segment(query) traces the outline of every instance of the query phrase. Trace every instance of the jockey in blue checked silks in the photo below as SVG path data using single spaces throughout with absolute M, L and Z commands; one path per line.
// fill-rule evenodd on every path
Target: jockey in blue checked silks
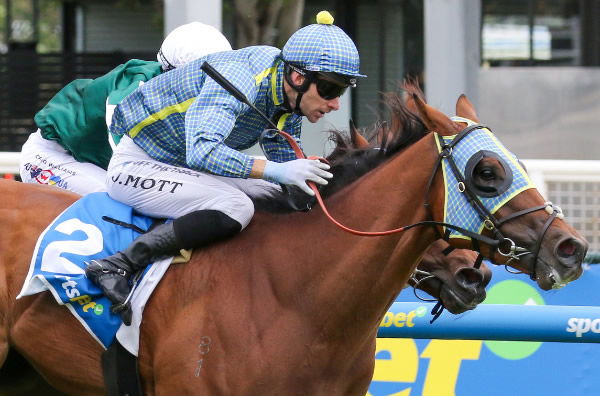
M 156 227 L 139 237 L 125 250 L 107 258 L 90 262 L 85 273 L 91 281 L 100 287 L 113 304 L 113 312 L 120 312 L 125 322 L 130 310 L 128 301 L 123 304 L 130 290 L 128 279 L 130 275 L 158 259 L 177 254 L 180 249 L 201 247 L 235 235 L 248 225 L 255 211 L 250 196 L 268 196 L 281 187 L 277 184 L 296 186 L 309 195 L 314 195 L 306 181 L 324 185 L 331 176 L 328 165 L 317 160 L 297 159 L 290 145 L 275 131 L 267 133 L 262 143 L 269 160 L 255 158 L 239 151 L 255 145 L 269 124 L 252 109 L 238 100 L 202 71 L 201 67 L 206 61 L 242 92 L 259 110 L 278 123 L 278 128 L 287 132 L 299 143 L 303 116 L 314 123 L 326 114 L 339 108 L 339 98 L 347 87 L 355 87 L 357 77 L 366 77 L 359 73 L 359 55 L 355 45 L 342 29 L 332 24 L 334 20 L 328 12 L 320 12 L 316 23 L 302 28 L 291 36 L 282 50 L 268 46 L 255 46 L 209 55 L 153 79 L 132 93 L 116 107 L 110 133 L 123 136 L 108 166 L 108 194 L 148 216 L 175 220 Z
M 178 27 L 168 34 L 164 40 L 157 55 L 158 62 L 133 59 L 119 66 L 102 76 L 95 79 L 78 79 L 71 82 L 58 92 L 34 117 L 38 130 L 30 135 L 22 148 L 20 158 L 20 174 L 22 182 L 53 185 L 82 195 L 106 190 L 106 172 L 116 141 L 111 138 L 108 130 L 116 104 L 143 83 L 160 74 L 188 63 L 193 60 L 214 52 L 231 50 L 231 46 L 223 34 L 212 26 L 197 22 L 192 22 Z

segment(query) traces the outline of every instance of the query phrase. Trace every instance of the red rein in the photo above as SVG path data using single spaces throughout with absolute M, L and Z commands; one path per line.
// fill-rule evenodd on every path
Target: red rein
M 369 232 L 356 230 L 345 226 L 331 216 L 326 207 L 315 183 L 309 180 L 308 184 L 315 194 L 315 196 L 321 208 L 327 217 L 336 225 L 343 230 L 350 233 L 361 236 L 384 236 L 399 232 L 405 231 L 408 227 L 400 227 L 393 230 Z M 306 157 L 294 139 L 287 133 L 281 130 L 279 132 L 288 142 L 293 149 L 297 157 L 302 159 Z M 318 159 L 326 163 L 326 160 L 320 157 L 314 156 L 309 156 L 308 159 Z

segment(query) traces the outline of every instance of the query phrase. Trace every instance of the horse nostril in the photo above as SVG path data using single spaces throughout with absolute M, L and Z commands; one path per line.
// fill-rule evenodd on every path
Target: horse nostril
M 560 243 L 557 248 L 557 253 L 559 257 L 564 258 L 570 258 L 574 256 L 581 257 L 583 260 L 584 251 L 586 250 L 582 243 L 576 239 L 570 238 Z
M 482 285 L 484 278 L 483 274 L 478 269 L 474 268 L 462 268 L 455 275 L 458 282 L 464 287 L 477 287 Z

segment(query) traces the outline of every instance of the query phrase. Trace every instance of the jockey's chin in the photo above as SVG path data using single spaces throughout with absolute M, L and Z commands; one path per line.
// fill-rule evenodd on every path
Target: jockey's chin
M 309 122 L 314 123 L 318 122 L 325 114 L 326 113 L 317 110 L 315 111 L 311 112 L 313 113 L 306 114 L 306 118 L 307 118 Z

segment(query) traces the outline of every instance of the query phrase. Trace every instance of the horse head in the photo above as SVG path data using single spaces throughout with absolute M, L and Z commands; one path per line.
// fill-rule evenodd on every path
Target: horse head
M 410 279 L 410 283 L 415 289 L 415 294 L 419 299 L 428 300 L 418 295 L 416 289 L 422 290 L 439 300 L 448 311 L 454 314 L 459 314 L 473 309 L 486 298 L 486 287 L 490 282 L 492 275 L 490 268 L 483 262 L 476 268 L 477 253 L 466 249 L 452 249 L 446 241 L 439 239 L 432 243 L 427 249 Z

